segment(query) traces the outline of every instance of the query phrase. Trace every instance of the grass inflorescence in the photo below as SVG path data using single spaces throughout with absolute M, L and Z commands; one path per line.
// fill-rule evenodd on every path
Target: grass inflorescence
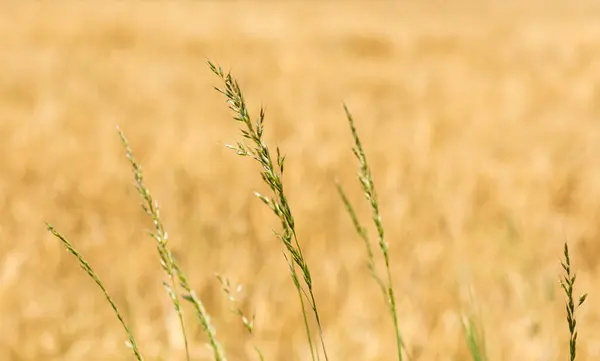
M 229 279 L 219 274 L 216 274 L 216 277 L 221 285 L 222 290 L 226 294 L 228 299 L 232 304 L 232 311 L 239 317 L 244 327 L 248 333 L 252 336 L 254 333 L 254 324 L 255 316 L 254 314 L 250 320 L 237 304 L 237 299 L 235 294 L 241 292 L 242 288 L 241 284 L 233 288 L 231 283 Z M 264 356 L 262 350 L 256 345 L 253 346 L 258 356 L 260 361 L 264 361 Z
M 312 359 L 318 361 L 319 355 L 312 340 L 305 307 L 306 302 L 313 313 L 317 324 L 324 358 L 328 360 L 327 353 L 323 336 L 323 331 L 316 301 L 314 296 L 312 275 L 303 254 L 302 249 L 297 237 L 294 218 L 285 193 L 282 179 L 284 171 L 285 157 L 281 155 L 279 147 L 276 148 L 276 163 L 274 163 L 270 150 L 263 140 L 263 136 L 265 113 L 262 107 L 258 119 L 253 124 L 242 92 L 237 81 L 229 73 L 225 74 L 221 67 L 209 62 L 210 69 L 223 81 L 225 87 L 215 89 L 225 95 L 230 108 L 235 114 L 234 119 L 242 124 L 241 132 L 243 137 L 251 142 L 250 146 L 240 141 L 236 146 L 227 146 L 236 151 L 238 155 L 250 157 L 259 163 L 262 167 L 261 177 L 273 193 L 272 198 L 255 191 L 256 196 L 269 207 L 280 220 L 282 231 L 275 234 L 282 243 L 289 254 L 284 253 L 294 285 L 298 292 Z M 297 269 L 298 267 L 302 275 L 302 284 Z
M 149 233 L 156 241 L 156 245 L 160 260 L 160 264 L 170 280 L 170 284 L 164 282 L 163 284 L 176 310 L 180 322 L 185 345 L 186 356 L 189 361 L 189 354 L 188 339 L 182 311 L 177 290 L 177 280 L 179 282 L 184 291 L 183 298 L 192 304 L 203 330 L 207 334 L 211 348 L 213 349 L 215 360 L 220 361 L 225 361 L 226 358 L 219 342 L 217 341 L 214 329 L 210 321 L 210 317 L 206 311 L 203 304 L 191 288 L 185 274 L 180 268 L 174 258 L 168 244 L 168 234 L 165 230 L 160 217 L 160 212 L 158 204 L 152 197 L 151 193 L 145 185 L 141 166 L 135 159 L 128 141 L 123 132 L 118 127 L 118 132 L 133 170 L 136 187 L 143 201 L 142 208 L 150 217 L 154 226 L 154 231 Z
M 584 303 L 587 297 L 587 293 L 580 296 L 576 305 L 573 297 L 574 290 L 574 286 L 576 279 L 576 274 L 572 272 L 568 246 L 565 242 L 564 251 L 564 256 L 565 260 L 561 264 L 565 273 L 563 277 L 560 281 L 561 286 L 563 289 L 567 298 L 566 305 L 567 320 L 570 338 L 569 339 L 569 353 L 570 361 L 574 361 L 576 357 L 576 349 L 578 333 L 576 329 L 577 321 L 576 323 L 575 310 Z
M 284 187 L 283 179 L 285 166 L 285 157 L 277 146 L 274 155 L 263 139 L 265 114 L 263 107 L 255 119 L 251 115 L 238 82 L 230 73 L 225 73 L 221 67 L 209 61 L 208 67 L 223 82 L 223 87 L 216 87 L 217 91 L 224 95 L 235 120 L 241 124 L 241 134 L 245 141 L 228 146 L 241 156 L 249 157 L 257 162 L 261 168 L 260 175 L 272 194 L 254 193 L 273 213 L 280 222 L 281 229 L 274 234 L 283 247 L 283 252 L 293 284 L 297 293 L 312 361 L 329 359 L 324 336 L 324 329 L 314 293 L 314 279 L 304 255 L 296 230 L 296 223 Z M 125 134 L 118 127 L 118 133 L 123 145 L 133 173 L 136 188 L 142 200 L 142 208 L 152 221 L 153 228 L 150 234 L 155 241 L 160 264 L 167 278 L 163 285 L 178 317 L 185 347 L 186 360 L 190 361 L 189 340 L 181 299 L 190 303 L 205 334 L 216 361 L 227 361 L 226 353 L 218 340 L 209 315 L 203 303 L 191 287 L 187 277 L 173 256 L 169 242 L 169 238 L 162 221 L 158 204 L 145 184 L 141 165 L 136 160 Z M 353 118 L 345 104 L 344 109 L 354 144 L 352 150 L 359 164 L 358 179 L 371 211 L 371 217 L 377 233 L 377 246 L 384 260 L 385 274 L 377 272 L 374 249 L 366 229 L 359 220 L 356 212 L 340 183 L 336 184 L 339 195 L 357 233 L 365 246 L 367 267 L 383 296 L 393 324 L 397 352 L 395 357 L 400 361 L 405 357 L 412 359 L 401 335 L 397 299 L 394 289 L 389 251 L 389 244 L 386 238 L 377 194 L 371 170 Z M 565 274 L 560 283 L 567 297 L 566 306 L 569 335 L 569 361 L 575 361 L 578 334 L 575 312 L 586 300 L 587 293 L 574 302 L 573 292 L 576 276 L 572 271 L 568 248 L 565 242 L 564 251 L 565 262 L 561 262 Z M 79 264 L 100 288 L 125 331 L 128 338 L 127 344 L 138 361 L 144 360 L 132 331 L 125 321 L 116 304 L 90 265 L 65 237 L 48 223 L 47 228 L 77 259 Z M 473 361 L 487 361 L 483 326 L 471 316 L 464 316 L 463 327 L 467 345 Z M 234 312 L 239 316 L 244 327 L 251 336 L 254 332 L 254 316 L 250 320 L 237 305 L 235 295 L 238 289 L 234 289 L 228 279 L 217 275 L 223 291 L 232 303 Z M 318 341 L 313 340 L 313 333 L 309 325 L 309 314 L 313 317 L 317 327 Z M 265 359 L 261 349 L 255 345 L 257 356 L 261 361 Z
M 372 214 L 372 219 L 377 230 L 379 248 L 384 258 L 386 273 L 386 278 L 385 282 L 377 272 L 375 266 L 374 256 L 368 235 L 365 228 L 359 222 L 357 216 L 342 187 L 338 184 L 337 188 L 344 204 L 353 221 L 356 230 L 365 243 L 367 251 L 369 270 L 379 286 L 383 294 L 387 301 L 388 308 L 393 320 L 397 346 L 397 356 L 399 361 L 403 361 L 403 342 L 400 331 L 396 301 L 393 285 L 389 257 L 389 244 L 385 238 L 384 229 L 380 212 L 378 199 L 371 171 L 369 167 L 365 153 L 356 129 L 353 117 L 345 104 L 344 108 L 350 127 L 355 146 L 352 150 L 360 165 L 358 176 L 361 185 L 365 196 L 371 206 Z

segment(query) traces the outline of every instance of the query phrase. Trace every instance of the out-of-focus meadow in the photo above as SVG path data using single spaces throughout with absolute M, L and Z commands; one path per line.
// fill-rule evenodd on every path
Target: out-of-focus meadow
M 391 360 L 395 352 L 393 328 L 381 296 L 366 267 L 364 249 L 335 191 L 336 179 L 345 186 L 365 223 L 371 215 L 355 178 L 357 165 L 351 154 L 352 141 L 342 107 L 345 101 L 354 115 L 373 171 L 391 251 L 393 276 L 399 303 L 400 325 L 413 360 L 467 360 L 468 353 L 460 318 L 469 308 L 471 296 L 484 325 L 491 360 L 565 360 L 569 343 L 563 295 L 558 284 L 563 242 L 569 240 L 577 277 L 576 292 L 590 291 L 590 301 L 579 310 L 579 361 L 600 358 L 599 261 L 600 243 L 600 6 L 551 2 L 522 4 L 422 2 L 418 4 L 383 2 L 114 2 L 110 3 L 56 2 L 4 3 L 0 7 L 0 360 L 131 360 L 124 334 L 102 294 L 58 242 L 45 231 L 45 220 L 64 233 L 89 260 L 124 313 L 147 360 L 184 360 L 177 320 L 160 281 L 164 280 L 153 241 L 145 231 L 152 226 L 143 212 L 115 127 L 118 123 L 128 137 L 161 209 L 176 254 L 215 322 L 217 335 L 233 360 L 252 359 L 254 341 L 270 360 L 308 359 L 299 304 L 279 244 L 272 232 L 280 224 L 252 192 L 265 190 L 256 164 L 223 147 L 241 138 L 223 97 L 212 88 L 220 83 L 205 64 L 210 58 L 238 77 L 254 115 L 265 105 L 267 139 L 287 154 L 285 184 L 314 281 L 331 360 Z M 248 313 L 256 312 L 256 337 L 249 339 L 214 277 L 216 271 L 244 285 L 241 307 Z M 197 361 L 211 358 L 200 330 L 193 329 L 192 354 Z M 196 325 L 189 308 L 189 324 Z

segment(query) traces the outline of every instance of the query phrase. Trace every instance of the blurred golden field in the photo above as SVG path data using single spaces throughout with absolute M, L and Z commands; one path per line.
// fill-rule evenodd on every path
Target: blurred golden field
M 600 244 L 600 7 L 597 3 L 537 2 L 494 5 L 481 2 L 247 2 L 61 2 L 7 3 L 0 4 L 0 216 L 0 360 L 132 360 L 125 335 L 100 291 L 59 243 L 46 232 L 44 222 L 51 222 L 87 257 L 126 316 L 147 360 L 185 359 L 176 317 L 162 286 L 163 277 L 153 240 L 145 232 L 152 226 L 140 207 L 132 176 L 115 128 L 118 123 L 128 136 L 163 215 L 175 251 L 200 297 L 204 300 L 231 360 L 254 359 L 253 341 L 263 349 L 267 360 L 307 360 L 309 356 L 298 302 L 280 246 L 272 232 L 279 222 L 251 192 L 265 190 L 256 164 L 223 147 L 242 138 L 222 96 L 212 89 L 220 83 L 205 64 L 210 58 L 238 77 L 254 115 L 265 105 L 267 139 L 287 154 L 285 182 L 304 250 L 313 273 L 330 360 L 392 360 L 395 353 L 393 328 L 381 297 L 365 266 L 365 251 L 335 191 L 336 179 L 345 186 L 366 225 L 371 217 L 355 176 L 358 167 L 351 153 L 352 141 L 341 103 L 346 102 L 353 113 L 374 173 L 393 262 L 392 269 L 399 305 L 401 328 L 413 360 L 468 360 L 468 351 L 462 330 L 461 313 L 469 311 L 470 293 L 484 324 L 490 360 L 565 360 L 569 346 L 563 294 L 558 284 L 563 242 L 568 239 L 578 277 L 576 293 L 591 293 L 578 315 L 580 361 L 600 358 L 599 262 Z M 249 339 L 214 277 L 216 271 L 244 285 L 241 307 L 256 316 L 256 338 Z M 209 360 L 211 354 L 199 329 L 192 332 L 193 360 Z M 188 308 L 189 324 L 197 324 Z

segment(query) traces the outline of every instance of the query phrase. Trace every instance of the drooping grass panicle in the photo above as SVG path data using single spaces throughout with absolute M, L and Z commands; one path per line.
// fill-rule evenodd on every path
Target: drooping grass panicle
M 229 279 L 219 274 L 215 274 L 216 277 L 221 285 L 221 289 L 226 295 L 228 299 L 231 303 L 232 307 L 231 311 L 237 315 L 240 319 L 244 327 L 250 336 L 254 336 L 254 326 L 255 316 L 254 314 L 250 320 L 242 310 L 237 304 L 237 299 L 235 294 L 242 292 L 242 285 L 240 284 L 234 288 L 233 287 Z M 262 351 L 258 346 L 254 345 L 254 348 L 261 361 L 264 361 L 264 357 Z
M 575 313 L 578 307 L 584 303 L 587 297 L 587 293 L 579 297 L 576 305 L 573 296 L 574 298 L 574 286 L 576 279 L 576 274 L 572 272 L 567 242 L 564 247 L 564 256 L 565 260 L 561 264 L 564 270 L 564 275 L 560 282 L 561 286 L 563 289 L 567 298 L 565 307 L 567 315 L 567 321 L 570 335 L 569 344 L 569 353 L 570 361 L 574 361 L 576 357 L 576 349 L 578 333 L 576 329 L 577 322 L 576 321 Z
M 111 306 L 115 314 L 120 322 L 126 333 L 128 338 L 128 347 L 130 347 L 135 356 L 138 361 L 143 361 L 143 358 L 138 348 L 137 343 L 130 329 L 124 320 L 118 308 L 101 281 L 88 262 L 84 258 L 61 233 L 56 230 L 52 225 L 47 223 L 46 225 L 49 232 L 61 241 L 68 251 L 78 259 L 80 267 L 91 277 L 102 291 L 105 297 Z
M 387 301 L 388 308 L 393 320 L 395 330 L 397 347 L 397 356 L 399 361 L 403 360 L 403 348 L 405 349 L 400 331 L 396 301 L 393 287 L 388 250 L 389 246 L 386 240 L 380 212 L 378 199 L 372 176 L 363 147 L 357 132 L 352 115 L 344 103 L 344 108 L 351 131 L 354 142 L 354 146 L 352 150 L 359 162 L 360 168 L 358 173 L 358 177 L 365 196 L 370 204 L 372 212 L 372 219 L 376 227 L 378 236 L 378 244 L 384 258 L 387 277 L 385 285 L 382 279 L 375 270 L 373 254 L 371 249 L 366 231 L 359 223 L 353 208 L 339 185 L 338 190 L 357 231 L 366 244 L 367 248 L 369 268 L 378 284 L 382 287 L 382 290 Z
M 296 235 L 295 222 L 284 190 L 282 181 L 285 159 L 278 147 L 276 151 L 277 155 L 276 162 L 274 162 L 269 149 L 263 140 L 263 127 L 265 115 L 264 109 L 261 108 L 257 121 L 253 123 L 241 90 L 237 81 L 229 73 L 225 74 L 221 67 L 208 61 L 209 68 L 224 82 L 224 88 L 216 87 L 216 90 L 225 96 L 230 108 L 234 113 L 234 119 L 243 124 L 241 131 L 243 137 L 251 143 L 251 146 L 239 141 L 236 146 L 227 146 L 243 156 L 249 156 L 258 162 L 262 167 L 261 176 L 273 193 L 272 198 L 258 193 L 255 193 L 274 213 L 281 220 L 282 232 L 276 235 L 285 247 L 289 254 L 289 258 L 285 257 L 290 266 L 290 271 L 299 295 L 305 320 L 305 326 L 309 341 L 312 358 L 315 359 L 315 354 L 311 338 L 304 305 L 303 294 L 307 296 L 308 303 L 314 314 L 325 359 L 328 359 L 324 341 L 322 327 L 313 291 L 312 277 Z M 296 266 L 301 270 L 303 282 L 307 289 L 303 291 L 303 287 L 298 281 Z
M 150 232 L 151 236 L 156 240 L 156 245 L 159 256 L 161 266 L 169 278 L 169 283 L 164 282 L 163 284 L 173 304 L 179 319 L 184 340 L 187 360 L 190 361 L 187 332 L 184 321 L 183 312 L 181 305 L 177 288 L 177 280 L 186 292 L 184 299 L 190 301 L 194 307 L 203 329 L 207 334 L 215 359 L 220 361 L 226 359 L 221 347 L 216 339 L 214 329 L 210 323 L 210 319 L 203 305 L 196 295 L 193 293 L 185 275 L 176 262 L 168 245 L 169 240 L 160 217 L 160 212 L 158 204 L 152 197 L 151 193 L 144 183 L 144 178 L 141 165 L 136 161 L 132 150 L 124 133 L 117 127 L 119 134 L 132 168 L 137 190 L 142 198 L 142 207 L 147 214 L 151 217 L 155 231 Z

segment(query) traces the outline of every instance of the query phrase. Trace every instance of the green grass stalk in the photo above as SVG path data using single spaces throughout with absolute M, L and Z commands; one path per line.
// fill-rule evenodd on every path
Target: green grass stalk
M 184 340 L 187 360 L 189 361 L 189 354 L 188 339 L 181 306 L 177 289 L 177 280 L 186 292 L 183 298 L 191 303 L 195 310 L 204 332 L 207 334 L 216 361 L 226 361 L 225 355 L 220 344 L 217 340 L 215 331 L 210 321 L 210 318 L 202 303 L 193 291 L 190 286 L 187 278 L 176 262 L 168 245 L 169 240 L 161 219 L 158 204 L 153 198 L 149 190 L 144 183 L 144 178 L 141 165 L 135 159 L 132 150 L 124 133 L 118 127 L 118 132 L 124 147 L 132 168 L 137 190 L 143 200 L 142 207 L 147 214 L 151 217 L 154 227 L 154 232 L 150 232 L 151 236 L 156 240 L 156 245 L 160 260 L 160 264 L 170 280 L 170 284 L 164 283 L 163 284 L 173 304 L 178 315 Z
M 125 331 L 128 337 L 128 346 L 133 352 L 137 361 L 143 361 L 143 358 L 139 350 L 133 334 L 121 314 L 118 308 L 101 281 L 88 262 L 84 258 L 72 245 L 66 238 L 51 225 L 47 223 L 47 230 L 62 242 L 68 251 L 78 259 L 80 267 L 91 277 L 102 291 L 105 297 L 109 303 Z
M 255 195 L 267 205 L 280 220 L 283 233 L 276 233 L 277 238 L 282 242 L 288 254 L 283 253 L 289 266 L 291 276 L 299 296 L 312 359 L 319 359 L 319 353 L 315 353 L 308 323 L 303 295 L 307 298 L 309 307 L 312 309 L 318 329 L 321 344 L 325 360 L 328 360 L 319 313 L 313 291 L 312 277 L 296 234 L 295 223 L 284 189 L 282 179 L 284 171 L 285 156 L 281 155 L 279 148 L 275 149 L 277 153 L 276 163 L 274 163 L 269 149 L 263 140 L 263 124 L 265 116 L 264 109 L 261 108 L 259 116 L 254 125 L 249 114 L 244 97 L 237 81 L 229 73 L 225 74 L 220 66 L 213 65 L 209 60 L 208 64 L 210 68 L 224 83 L 225 89 L 216 87 L 215 89 L 226 97 L 230 108 L 234 113 L 234 119 L 242 124 L 241 135 L 252 143 L 251 147 L 240 141 L 236 146 L 228 146 L 241 156 L 249 156 L 260 164 L 262 168 L 261 177 L 274 194 L 270 198 L 255 191 Z M 300 269 L 305 286 L 301 286 L 296 267 Z
M 144 184 L 144 180 L 141 166 L 135 159 L 131 148 L 127 139 L 121 129 L 117 127 L 118 133 L 125 148 L 127 158 L 128 158 L 132 167 L 136 184 L 136 188 L 143 199 L 142 207 L 147 214 L 151 217 L 154 227 L 154 231 L 149 234 L 156 240 L 156 244 L 161 266 L 170 280 L 170 284 L 163 282 L 164 287 L 174 306 L 176 312 L 178 316 L 183 336 L 187 361 L 190 361 L 188 338 L 183 316 L 183 312 L 177 290 L 176 275 L 174 264 L 175 262 L 168 247 L 168 235 L 160 219 L 160 213 L 158 203 L 152 199 L 151 193 Z
M 580 297 L 576 305 L 573 298 L 574 290 L 574 286 L 576 279 L 576 274 L 572 273 L 568 247 L 567 243 L 565 243 L 564 252 L 565 262 L 560 262 L 565 272 L 563 277 L 560 281 L 561 286 L 563 289 L 567 298 L 566 305 L 567 321 L 570 335 L 569 342 L 569 360 L 574 361 L 576 357 L 576 350 L 578 333 L 576 329 L 577 322 L 575 317 L 575 313 L 578 307 L 584 303 L 587 297 L 587 293 L 581 296 Z
M 354 142 L 354 146 L 352 150 L 359 162 L 360 168 L 358 174 L 358 178 L 361 184 L 365 197 L 369 201 L 372 212 L 372 219 L 376 227 L 378 236 L 378 244 L 381 252 L 384 258 L 387 278 L 385 283 L 375 270 L 374 256 L 370 244 L 367 233 L 365 228 L 361 226 L 354 210 L 340 185 L 338 183 L 338 191 L 358 233 L 365 243 L 367 250 L 369 270 L 381 289 L 387 301 L 388 309 L 393 320 L 396 338 L 398 360 L 402 361 L 404 344 L 400 331 L 396 301 L 394 292 L 389 259 L 389 246 L 386 240 L 379 207 L 378 199 L 371 172 L 367 162 L 367 159 L 355 126 L 353 117 L 344 103 L 344 108 L 351 131 Z
M 487 361 L 487 357 L 485 345 L 485 341 L 483 333 L 479 326 L 476 322 L 472 316 L 463 315 L 463 319 L 462 322 L 463 326 L 463 330 L 471 356 L 473 361 Z

